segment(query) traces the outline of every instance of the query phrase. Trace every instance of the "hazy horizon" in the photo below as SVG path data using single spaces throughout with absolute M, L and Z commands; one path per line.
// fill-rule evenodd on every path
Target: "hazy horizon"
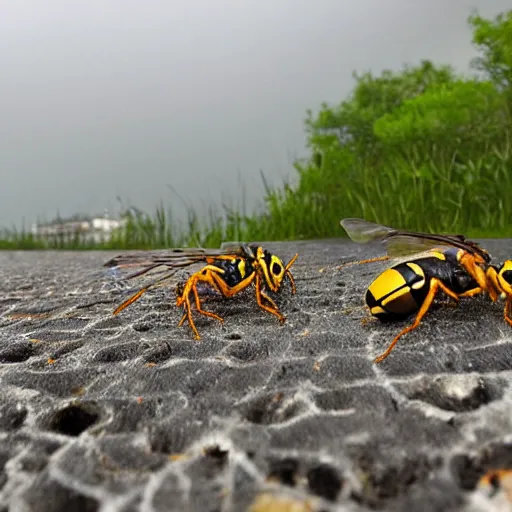
M 245 187 L 246 205 L 250 211 L 261 201 L 263 193 L 260 170 L 273 186 L 294 178 L 293 159 L 306 155 L 304 121 L 307 109 L 317 110 L 322 102 L 337 103 L 349 94 L 354 84 L 352 72 L 399 70 L 405 64 L 417 64 L 423 59 L 454 66 L 457 71 L 469 71 L 468 64 L 476 54 L 467 20 L 473 8 L 488 18 L 511 7 L 505 0 L 460 0 L 456 2 L 389 0 L 362 0 L 356 4 L 347 0 L 262 0 L 255 2 L 240 0 L 191 0 L 187 2 L 90 0 L 86 3 L 49 0 L 45 2 L 8 0 L 2 3 L 0 22 L 0 53 L 3 69 L 0 85 L 0 168 L 4 179 L 0 192 L 0 226 L 20 226 L 24 217 L 27 227 L 38 218 L 49 220 L 59 212 L 61 216 L 118 211 L 117 197 L 151 214 L 161 200 L 181 215 L 184 206 L 171 187 L 192 206 L 202 211 L 223 199 L 236 204 L 241 184 Z

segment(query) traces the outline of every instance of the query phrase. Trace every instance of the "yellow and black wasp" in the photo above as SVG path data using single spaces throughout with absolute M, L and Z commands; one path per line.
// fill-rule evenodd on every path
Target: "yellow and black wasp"
M 470 297 L 480 294 L 487 294 L 494 301 L 501 297 L 506 299 L 504 314 L 505 320 L 512 326 L 512 261 L 507 260 L 500 266 L 491 264 L 491 257 L 487 251 L 463 235 L 439 235 L 399 230 L 364 220 L 351 218 L 341 220 L 341 224 L 351 239 L 359 244 L 379 240 L 387 247 L 387 256 L 363 260 L 353 263 L 365 263 L 403 256 L 407 258 L 381 273 L 369 286 L 366 292 L 365 301 L 372 315 L 384 321 L 405 318 L 418 311 L 413 324 L 403 329 L 393 340 L 384 353 L 377 357 L 374 362 L 378 363 L 386 358 L 403 335 L 416 329 L 430 308 L 435 297 L 441 291 L 456 301 L 463 297 Z
M 273 299 L 265 291 L 278 292 L 286 277 L 290 282 L 292 293 L 296 292 L 295 284 L 290 268 L 297 259 L 298 253 L 285 265 L 280 258 L 261 247 L 253 244 L 227 244 L 219 249 L 175 249 L 161 253 L 149 253 L 129 254 L 118 256 L 108 261 L 104 266 L 120 268 L 137 267 L 141 269 L 125 278 L 129 279 L 140 276 L 161 267 L 169 272 L 142 288 L 113 311 L 114 316 L 137 300 L 149 289 L 171 278 L 180 269 L 198 263 L 205 263 L 201 269 L 194 273 L 183 283 L 179 283 L 176 289 L 177 294 L 176 305 L 184 308 L 184 313 L 178 325 L 181 326 L 186 319 L 196 338 L 201 339 L 192 317 L 192 304 L 194 302 L 198 313 L 223 322 L 223 318 L 216 314 L 203 309 L 198 288 L 198 284 L 205 284 L 224 298 L 230 298 L 254 284 L 257 303 L 264 310 L 274 315 L 283 323 L 286 317 L 281 313 Z

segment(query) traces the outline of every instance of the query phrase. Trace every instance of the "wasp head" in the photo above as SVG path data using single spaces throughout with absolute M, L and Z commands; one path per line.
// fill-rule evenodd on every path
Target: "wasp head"
M 289 278 L 292 285 L 292 291 L 295 292 L 295 287 L 293 277 L 289 269 L 298 257 L 298 253 L 286 264 L 277 256 L 260 247 L 257 250 L 256 259 L 263 275 L 266 286 L 272 291 L 275 292 L 279 290 L 285 277 Z

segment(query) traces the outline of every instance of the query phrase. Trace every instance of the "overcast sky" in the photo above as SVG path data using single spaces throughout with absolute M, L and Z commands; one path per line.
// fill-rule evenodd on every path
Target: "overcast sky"
M 305 154 L 303 122 L 307 108 L 317 109 L 323 100 L 334 104 L 344 98 L 353 86 L 352 71 L 399 69 L 403 63 L 418 63 L 423 57 L 464 70 L 475 53 L 466 19 L 474 7 L 487 17 L 511 7 L 508 0 L 146 0 L 1 0 L 0 5 L 0 225 L 20 224 L 24 217 L 28 225 L 40 216 L 50 220 L 59 209 L 62 216 L 117 209 L 116 196 L 151 212 L 160 199 L 181 211 L 183 206 L 167 186 L 171 184 L 184 199 L 197 206 L 220 201 L 221 194 L 235 196 L 244 182 L 249 207 L 256 205 L 262 194 L 260 168 L 273 184 L 293 175 L 292 160 Z

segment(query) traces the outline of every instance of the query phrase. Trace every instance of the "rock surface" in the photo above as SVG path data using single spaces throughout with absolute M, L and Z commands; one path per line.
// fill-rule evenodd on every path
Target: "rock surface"
M 512 467 L 512 403 L 511 399 L 512 329 L 503 322 L 503 306 L 482 298 L 466 299 L 456 308 L 441 300 L 418 329 L 401 339 L 389 357 L 379 365 L 371 363 L 406 323 L 360 322 L 367 315 L 361 300 L 367 285 L 388 263 L 336 268 L 343 262 L 383 254 L 379 246 L 358 246 L 344 240 L 264 245 L 286 260 L 298 251 L 300 256 L 293 268 L 298 292 L 293 297 L 287 287 L 276 299 L 287 320 L 282 327 L 272 316 L 259 309 L 250 291 L 226 302 L 211 297 L 204 307 L 225 317 L 225 323 L 195 316 L 202 341 L 194 341 L 188 326 L 176 327 L 182 313 L 175 308 L 173 287 L 156 288 L 117 316 L 111 313 L 139 284 L 114 280 L 101 265 L 114 254 L 103 252 L 0 252 L 1 295 L 0 308 L 0 511 L 92 511 L 115 512 L 187 510 L 205 511 L 336 511 L 391 510 L 396 511 L 509 510 L 510 504 L 498 478 L 485 487 L 479 479 L 489 470 Z M 508 256 L 511 241 L 481 241 L 497 261 Z

